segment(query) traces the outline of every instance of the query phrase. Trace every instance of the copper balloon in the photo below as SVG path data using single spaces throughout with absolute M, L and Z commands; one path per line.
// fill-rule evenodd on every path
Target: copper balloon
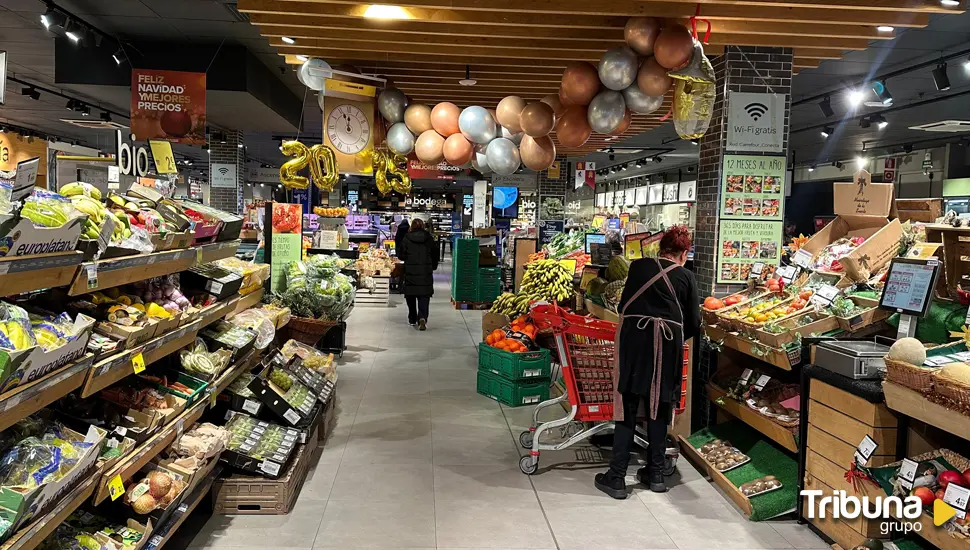
M 671 87 L 673 83 L 673 79 L 667 75 L 667 69 L 660 65 L 654 57 L 650 57 L 642 64 L 637 76 L 637 84 L 640 90 L 645 94 L 649 96 L 663 96 Z
M 436 105 L 431 112 L 431 122 L 435 131 L 442 136 L 447 137 L 460 131 L 458 120 L 462 110 L 454 104 L 449 102 L 443 102 Z
M 561 84 L 562 96 L 566 103 L 574 105 L 588 105 L 600 90 L 601 83 L 599 77 L 597 67 L 587 62 L 573 62 L 568 65 L 563 74 Z
M 555 145 L 549 136 L 534 137 L 527 135 L 523 137 L 519 148 L 521 160 L 524 165 L 531 170 L 538 171 L 547 169 L 551 166 L 555 159 L 556 153 Z
M 515 96 L 507 96 L 498 103 L 496 110 L 496 121 L 502 126 L 506 128 L 514 134 L 522 131 L 519 119 L 519 115 L 526 106 L 526 102 L 521 97 Z
M 415 153 L 419 160 L 427 164 L 435 165 L 439 163 L 443 160 L 443 147 L 445 139 L 434 130 L 427 130 L 418 137 L 415 143 Z
M 532 137 L 538 137 L 548 135 L 553 129 L 555 125 L 555 116 L 553 108 L 547 104 L 542 102 L 533 102 L 526 105 L 519 115 L 519 122 L 523 132 Z
M 628 130 L 632 122 L 632 110 L 626 109 L 623 120 L 617 128 L 612 132 L 608 135 L 617 136 L 621 135 Z
M 656 18 L 648 17 L 634 17 L 628 20 L 624 28 L 624 38 L 628 46 L 640 55 L 649 55 L 653 53 L 655 41 L 659 34 L 661 29 L 661 20 Z
M 431 121 L 431 109 L 428 105 L 422 104 L 411 104 L 405 109 L 404 120 L 405 124 L 410 131 L 415 135 L 419 135 L 425 131 L 433 129 Z
M 690 31 L 684 26 L 679 24 L 673 24 L 662 29 L 654 44 L 654 56 L 660 65 L 668 69 L 676 69 L 680 68 L 689 62 L 693 51 L 693 38 Z
M 586 143 L 592 133 L 592 129 L 587 120 L 587 107 L 579 105 L 575 105 L 567 108 L 558 121 L 555 128 L 557 138 L 560 144 L 565 147 L 579 147 Z
M 558 94 L 551 94 L 542 98 L 540 101 L 550 106 L 553 110 L 556 117 L 560 117 L 564 113 L 566 108 Z
M 460 166 L 470 161 L 474 152 L 474 148 L 472 143 L 460 134 L 454 134 L 445 139 L 442 150 L 444 158 L 449 164 L 456 166 Z

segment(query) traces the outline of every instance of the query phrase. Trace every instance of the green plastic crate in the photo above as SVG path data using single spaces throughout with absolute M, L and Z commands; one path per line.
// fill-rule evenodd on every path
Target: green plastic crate
M 479 370 L 498 375 L 509 381 L 528 381 L 549 378 L 551 373 L 551 352 L 547 349 L 542 349 L 535 351 L 515 353 L 499 349 L 482 342 L 479 346 Z
M 499 285 L 490 286 L 486 286 L 478 289 L 476 301 L 485 303 L 494 302 L 501 293 L 501 289 Z
M 519 382 L 510 381 L 488 371 L 478 370 L 477 389 L 478 393 L 512 407 L 534 405 L 549 399 L 550 389 L 550 382 L 549 378 Z

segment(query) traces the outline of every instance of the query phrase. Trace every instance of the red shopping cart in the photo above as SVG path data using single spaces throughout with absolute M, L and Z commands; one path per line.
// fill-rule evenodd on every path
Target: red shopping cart
M 520 459 L 519 466 L 523 473 L 530 475 L 537 472 L 540 450 L 561 450 L 599 433 L 613 430 L 613 378 L 616 323 L 578 315 L 567 311 L 554 304 L 538 304 L 532 308 L 531 315 L 537 328 L 552 331 L 560 362 L 566 393 L 561 396 L 539 403 L 534 410 L 530 429 L 521 433 L 519 439 L 521 445 L 531 451 Z M 559 443 L 546 444 L 539 442 L 543 433 L 556 428 L 562 428 L 575 421 L 583 423 L 583 429 Z M 566 417 L 544 422 L 538 420 L 541 409 L 567 402 L 571 407 Z M 677 447 L 668 443 L 664 474 L 671 475 L 675 470 L 679 451 Z M 643 447 L 647 446 L 645 432 L 638 424 L 636 442 Z M 678 412 L 682 412 L 684 399 L 682 400 Z M 687 366 L 685 353 L 685 376 Z

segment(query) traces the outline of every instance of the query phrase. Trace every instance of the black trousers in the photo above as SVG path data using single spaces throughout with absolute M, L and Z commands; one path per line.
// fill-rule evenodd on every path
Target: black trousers
M 418 320 L 423 319 L 427 321 L 429 314 L 429 310 L 430 296 L 419 296 L 407 295 L 405 296 L 408 309 L 408 317 L 409 323 L 416 323 Z
M 615 424 L 614 438 L 609 473 L 611 477 L 625 477 L 629 465 L 634 438 L 637 413 L 641 399 L 644 403 L 644 409 L 649 411 L 649 396 L 642 396 L 630 393 L 622 394 L 624 413 L 624 420 Z M 646 421 L 648 448 L 648 466 L 651 472 L 663 471 L 665 457 L 667 428 L 671 421 L 672 403 L 666 403 L 660 402 L 658 406 L 657 418 L 653 420 L 648 417 Z

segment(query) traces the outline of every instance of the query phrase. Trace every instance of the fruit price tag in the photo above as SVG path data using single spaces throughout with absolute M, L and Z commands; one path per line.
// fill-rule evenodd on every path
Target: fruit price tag
M 214 408 L 216 404 L 218 396 L 218 393 L 214 391 L 213 387 L 211 386 L 207 388 L 209 394 L 210 408 Z
M 798 267 L 790 265 L 788 266 L 782 266 L 776 269 L 776 273 L 786 285 L 792 284 L 797 277 L 800 271 Z
M 943 497 L 943 501 L 953 507 L 959 520 L 965 519 L 967 514 L 968 502 L 970 502 L 970 489 L 960 486 L 955 483 L 949 483 L 946 489 Z
M 833 301 L 841 292 L 837 287 L 830 285 L 823 285 L 817 289 L 810 299 L 813 303 L 825 306 L 830 305 Z
M 904 458 L 898 472 L 897 477 L 901 485 L 907 489 L 912 489 L 916 476 L 918 465 L 918 463 L 908 458 Z
M 754 383 L 754 388 L 760 391 L 763 390 L 771 378 L 769 375 L 761 375 L 757 380 L 755 384 Z
M 246 399 L 243 404 L 241 408 L 246 412 L 253 414 L 258 414 L 260 407 L 260 403 L 254 400 L 250 399 Z
M 743 383 L 747 383 L 753 373 L 752 369 L 745 369 L 742 374 L 741 376 L 741 380 Z
M 181 513 L 185 513 L 188 509 L 188 504 L 184 503 L 177 508 L 177 512 Z
M 176 426 L 177 438 L 181 438 L 183 434 L 183 428 L 184 430 L 183 422 L 184 424 L 184 419 L 179 419 Z
M 260 463 L 259 468 L 262 471 L 271 475 L 278 475 L 280 471 L 280 465 L 274 462 L 268 460 L 264 460 L 264 461 Z
M 810 267 L 813 256 L 812 253 L 802 248 L 798 250 L 792 258 L 792 262 L 796 265 L 801 267 L 806 268 Z
M 296 425 L 300 421 L 300 417 L 298 413 L 292 409 L 287 409 L 283 416 L 287 421 L 294 425 Z
M 867 434 L 857 447 L 855 454 L 856 463 L 861 466 L 866 466 L 870 458 L 878 447 L 878 443 L 876 442 Z
M 749 275 L 749 278 L 760 278 L 761 275 L 764 269 L 764 262 L 757 262 L 752 265 Z
M 134 354 L 131 361 L 133 368 L 134 373 L 138 374 L 144 371 L 146 367 L 145 362 L 143 356 L 141 352 Z
M 85 267 L 87 278 L 87 289 L 94 289 L 98 287 L 98 281 L 97 262 L 86 265 Z
M 109 481 L 108 486 L 109 494 L 112 501 L 116 500 L 120 497 L 125 494 L 125 488 L 120 474 L 115 476 Z
M 203 252 L 201 247 L 197 247 L 199 248 L 196 248 L 196 264 L 203 264 L 202 260 Z

